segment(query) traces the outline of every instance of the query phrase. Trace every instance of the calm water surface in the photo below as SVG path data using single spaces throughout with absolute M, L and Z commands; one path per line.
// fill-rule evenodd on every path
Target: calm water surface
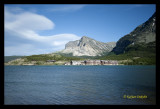
M 104 104 L 109 105 L 107 104 L 116 105 L 132 105 L 136 104 L 137 105 L 141 104 L 148 105 L 156 103 L 155 82 L 155 66 L 5 66 L 5 78 L 4 86 L 5 104 L 18 104 L 23 105 L 30 104 L 37 105 L 42 104 L 40 105 L 68 104 L 72 104 L 74 105 L 81 104 L 85 105 L 86 104 L 92 105 L 97 104 L 99 105 Z M 135 98 L 131 99 L 124 98 L 124 95 L 134 96 L 141 95 L 145 95 L 148 97 L 144 99 Z

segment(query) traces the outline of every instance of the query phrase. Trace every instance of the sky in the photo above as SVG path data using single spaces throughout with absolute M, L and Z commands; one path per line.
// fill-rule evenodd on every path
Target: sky
M 82 36 L 86 36 L 101 42 L 117 42 L 120 38 L 134 30 L 138 26 L 148 20 L 156 11 L 156 5 L 152 4 L 36 4 L 5 4 L 4 9 L 4 47 L 5 51 L 4 56 L 12 56 L 14 55 L 23 56 L 52 53 L 64 49 L 67 42 L 72 41 L 79 40 Z

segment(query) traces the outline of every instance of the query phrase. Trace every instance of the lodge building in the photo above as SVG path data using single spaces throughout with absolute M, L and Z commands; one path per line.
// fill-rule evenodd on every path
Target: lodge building
M 114 60 L 86 60 L 84 61 L 71 61 L 64 64 L 66 65 L 118 65 L 118 62 Z

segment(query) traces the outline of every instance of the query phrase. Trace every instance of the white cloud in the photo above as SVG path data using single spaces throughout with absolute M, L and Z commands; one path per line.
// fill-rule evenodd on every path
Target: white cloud
M 17 54 L 21 52 L 21 54 L 25 55 L 38 54 L 50 52 L 55 52 L 50 50 L 59 50 L 64 49 L 65 44 L 69 41 L 77 40 L 81 38 L 80 37 L 74 34 L 67 33 L 59 34 L 48 36 L 42 36 L 38 34 L 38 31 L 45 30 L 54 29 L 55 25 L 51 20 L 46 17 L 45 16 L 36 14 L 37 13 L 26 12 L 19 9 L 22 12 L 18 13 L 14 13 L 7 8 L 5 8 L 5 32 L 12 34 L 15 34 L 11 37 L 15 37 L 15 36 L 22 39 L 35 42 L 35 44 L 33 43 L 24 44 L 13 46 L 5 45 L 5 55 L 19 55 Z M 6 35 L 5 37 L 7 37 Z M 24 51 L 22 52 L 20 51 Z M 6 39 L 7 41 L 7 38 Z
M 5 29 L 9 29 L 14 30 L 18 29 L 23 30 L 21 29 L 26 30 L 42 30 L 53 29 L 54 25 L 54 23 L 50 20 L 48 19 L 44 16 L 28 12 L 25 12 L 21 14 L 13 14 L 9 12 L 6 9 L 5 14 Z

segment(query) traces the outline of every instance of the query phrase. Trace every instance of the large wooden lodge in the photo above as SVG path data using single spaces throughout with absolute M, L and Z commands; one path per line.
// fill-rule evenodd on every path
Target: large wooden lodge
M 85 60 L 83 61 L 71 61 L 64 64 L 66 65 L 118 65 L 118 61 L 112 60 Z

